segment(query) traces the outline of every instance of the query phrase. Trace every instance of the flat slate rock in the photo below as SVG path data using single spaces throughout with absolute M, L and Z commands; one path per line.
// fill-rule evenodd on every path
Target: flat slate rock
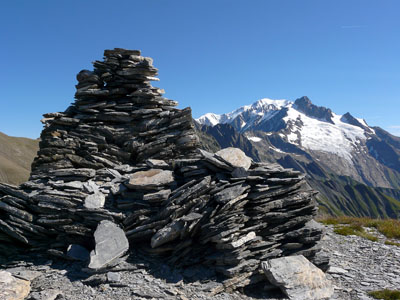
M 69 168 L 67 169 L 63 169 L 53 170 L 49 172 L 51 175 L 63 177 L 74 176 L 90 177 L 94 177 L 96 173 L 95 170 L 86 168 L 75 169 Z
M 30 291 L 30 281 L 19 279 L 11 275 L 11 273 L 4 271 L 0 271 L 0 300 L 23 300 L 29 295 Z
M 100 222 L 94 234 L 95 241 L 96 245 L 94 250 L 90 254 L 90 263 L 88 267 L 92 269 L 100 269 L 106 267 L 118 258 L 122 256 L 129 248 L 129 243 L 127 239 L 123 230 L 111 221 L 104 220 Z
M 141 171 L 134 173 L 126 184 L 127 187 L 133 189 L 150 189 L 162 186 L 169 185 L 174 182 L 173 172 L 168 170 L 156 169 L 151 169 L 146 171 Z
M 94 192 L 96 193 L 87 196 L 84 201 L 84 207 L 90 209 L 102 208 L 104 206 L 105 202 L 105 197 L 103 193 L 99 192 Z
M 165 168 L 169 167 L 168 163 L 167 163 L 163 160 L 153 159 L 149 159 L 145 161 L 147 162 L 146 163 L 149 167 L 154 168 Z
M 246 185 L 240 184 L 230 187 L 226 188 L 219 192 L 215 194 L 215 198 L 218 203 L 227 203 L 227 202 L 236 198 L 243 194 L 248 188 L 248 186 Z
M 251 158 L 250 158 L 241 150 L 237 148 L 229 147 L 224 149 L 223 149 L 215 153 L 216 156 L 236 168 L 242 168 L 246 171 L 250 168 L 251 164 Z
M 262 262 L 262 269 L 270 282 L 281 289 L 290 299 L 297 300 L 311 300 L 328 299 L 334 294 L 334 289 L 330 281 L 326 278 L 324 273 L 301 255 L 292 256 L 277 258 Z

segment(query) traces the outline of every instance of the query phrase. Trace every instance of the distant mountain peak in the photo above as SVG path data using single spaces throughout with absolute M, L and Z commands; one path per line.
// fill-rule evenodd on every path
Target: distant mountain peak
M 368 126 L 368 125 L 364 119 L 355 118 L 354 116 L 353 116 L 348 112 L 342 116 L 340 120 L 344 123 L 345 123 L 362 128 L 363 129 L 367 132 L 370 133 L 374 133 L 374 130 Z
M 229 113 L 222 114 L 220 115 L 212 113 L 208 113 L 195 120 L 202 125 L 213 126 L 220 124 L 229 124 L 233 126 L 237 131 L 241 132 L 245 131 L 252 126 L 258 124 L 262 121 L 264 121 L 283 109 L 292 105 L 291 101 L 282 99 L 280 100 L 275 100 L 267 98 L 263 98 L 255 102 L 250 105 L 246 105 L 239 108 Z
M 333 119 L 332 121 L 333 115 L 332 111 L 328 108 L 327 108 L 320 106 L 314 105 L 307 96 L 303 96 L 303 97 L 296 99 L 294 103 L 294 108 L 301 112 L 305 113 L 308 116 L 334 124 Z
M 279 100 L 275 100 L 267 98 L 263 98 L 255 102 L 251 105 L 251 107 L 256 108 L 266 108 L 272 106 L 276 106 L 274 107 L 281 109 L 279 108 L 285 107 L 291 104 L 292 102 L 288 100 L 283 99 Z

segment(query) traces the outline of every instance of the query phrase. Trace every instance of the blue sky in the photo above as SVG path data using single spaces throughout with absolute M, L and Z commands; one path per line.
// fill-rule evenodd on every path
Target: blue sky
M 43 113 L 65 110 L 73 100 L 76 81 L 75 76 L 81 69 L 92 69 L 91 62 L 102 58 L 103 50 L 118 47 L 142 50 L 142 55 L 153 57 L 161 81 L 153 84 L 166 90 L 166 97 L 179 101 L 179 107 L 191 106 L 195 118 L 207 112 L 224 113 L 263 98 L 294 100 L 304 95 L 308 96 L 315 104 L 328 107 L 340 115 L 348 111 L 357 117 L 365 118 L 370 125 L 381 127 L 400 137 L 400 1 L 340 0 L 331 1 L 313 0 L 294 1 L 276 0 L 195 0 L 97 1 L 12 0 L 0 2 L 0 104 L 0 131 L 13 136 L 39 137 L 42 126 L 39 121 Z

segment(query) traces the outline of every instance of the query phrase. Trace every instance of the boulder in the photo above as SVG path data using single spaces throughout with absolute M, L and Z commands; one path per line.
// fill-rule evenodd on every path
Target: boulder
M 103 268 L 107 266 L 123 255 L 129 248 L 129 244 L 127 239 L 123 230 L 111 221 L 104 220 L 100 222 L 94 234 L 95 241 L 96 245 L 94 250 L 90 253 L 90 261 L 89 268 L 94 269 L 99 269 Z
M 329 299 L 333 294 L 334 290 L 331 283 L 320 269 L 316 267 L 303 256 L 301 254 L 296 256 L 292 256 L 277 258 L 262 262 L 262 269 L 270 282 L 281 289 L 290 299 L 297 300 L 308 300 Z
M 0 271 L 0 300 L 23 300 L 29 295 L 30 291 L 30 282 L 26 280 L 18 279 L 12 276 L 11 273 L 4 271 Z
M 250 168 L 251 164 L 251 158 L 250 158 L 241 150 L 237 148 L 229 147 L 216 152 L 216 156 L 231 165 L 236 168 L 242 168 L 246 171 Z

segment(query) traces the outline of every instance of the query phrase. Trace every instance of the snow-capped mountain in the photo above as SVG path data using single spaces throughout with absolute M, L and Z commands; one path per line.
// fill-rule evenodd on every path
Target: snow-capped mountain
M 234 127 L 238 132 L 242 133 L 248 131 L 281 132 L 281 136 L 286 138 L 287 142 L 291 143 L 306 149 L 334 153 L 351 162 L 353 151 L 360 151 L 360 144 L 366 141 L 369 134 L 373 134 L 374 130 L 368 126 L 364 120 L 355 118 L 348 113 L 342 116 L 334 113 L 329 109 L 313 105 L 307 97 L 302 97 L 294 102 L 286 100 L 282 100 L 262 99 L 250 105 L 244 106 L 230 113 L 220 115 L 208 113 L 195 120 L 200 124 L 210 126 L 214 126 L 218 124 L 228 124 Z M 254 142 L 260 142 L 260 138 L 248 136 L 248 138 Z
M 400 138 L 392 135 L 378 127 L 370 127 L 364 119 L 354 117 L 349 113 L 342 115 L 334 113 L 331 109 L 314 105 L 306 96 L 293 101 L 283 100 L 262 99 L 250 105 L 243 106 L 233 112 L 220 115 L 209 113 L 202 116 L 196 120 L 198 128 L 209 136 L 213 136 L 216 141 L 221 147 L 234 146 L 242 148 L 247 154 L 258 160 L 276 161 L 287 167 L 291 167 L 307 173 L 313 181 L 313 185 L 323 193 L 329 194 L 334 192 L 334 187 L 337 182 L 328 188 L 329 192 L 325 191 L 325 183 L 333 176 L 340 182 L 345 176 L 360 183 L 373 188 L 379 188 L 400 189 Z M 348 198 L 357 197 L 354 193 L 349 193 Z M 343 196 L 336 195 L 335 201 Z
M 236 130 L 241 132 L 245 131 L 258 124 L 271 118 L 283 108 L 290 106 L 292 102 L 285 100 L 275 100 L 264 98 L 252 104 L 241 107 L 233 112 L 220 115 L 208 113 L 195 120 L 201 124 L 210 126 L 214 126 L 217 124 L 230 124 L 234 126 Z

